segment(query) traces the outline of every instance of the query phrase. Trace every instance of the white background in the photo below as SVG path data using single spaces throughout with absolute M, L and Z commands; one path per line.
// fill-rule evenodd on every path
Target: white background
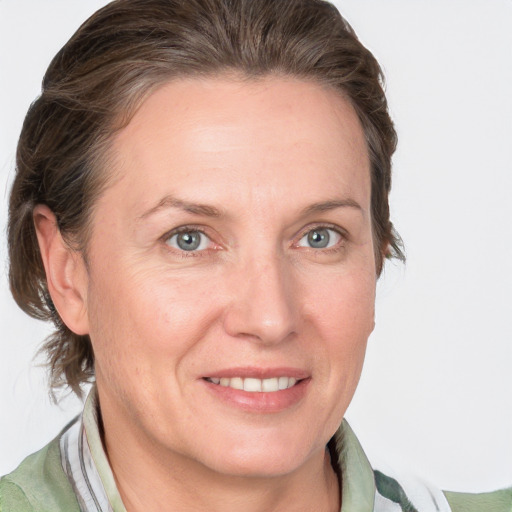
M 394 186 L 392 196 L 392 217 L 407 246 L 408 265 L 389 264 L 378 288 L 376 331 L 372 336 L 361 384 L 347 415 L 372 460 L 382 456 L 392 465 L 406 466 L 443 488 L 477 491 L 512 485 L 512 200 L 512 0 L 338 0 L 337 5 L 382 64 L 386 74 L 390 106 L 401 139 L 394 163 Z M 40 82 L 49 61 L 84 19 L 106 1 L 94 0 L 0 0 L 0 223 L 2 227 L 0 250 L 0 475 L 9 471 L 25 456 L 48 442 L 81 407 L 76 400 L 65 400 L 60 407 L 50 405 L 42 368 L 37 368 L 32 358 L 49 328 L 19 312 L 9 295 L 6 277 L 5 229 L 8 192 L 13 173 L 15 146 L 25 111 L 38 93 Z

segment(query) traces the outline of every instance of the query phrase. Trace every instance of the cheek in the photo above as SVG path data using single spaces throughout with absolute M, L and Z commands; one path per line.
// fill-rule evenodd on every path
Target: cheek
M 320 337 L 323 341 L 323 359 L 328 366 L 326 370 L 329 375 L 330 384 L 337 395 L 347 398 L 354 392 L 362 369 L 368 338 L 374 328 L 375 294 L 376 277 L 371 271 L 345 274 L 331 278 L 323 288 L 325 292 L 317 297 L 316 301 L 312 302 L 311 318 Z
M 130 266 L 118 266 L 110 271 L 104 270 L 101 274 L 104 278 L 92 281 L 89 292 L 91 336 L 98 364 L 101 366 L 102 361 L 114 360 L 118 371 L 129 370 L 131 365 L 140 372 L 144 371 L 144 367 L 156 367 L 171 358 L 178 359 L 199 339 L 217 315 L 218 301 L 211 300 L 214 289 L 211 279 L 191 278 L 187 276 L 176 277 L 168 275 L 160 269 L 145 269 L 141 271 L 131 271 Z M 120 362 L 126 363 L 124 367 Z
M 345 413 L 357 387 L 363 366 L 368 337 L 373 329 L 374 321 L 375 277 L 372 271 L 364 271 L 358 272 L 349 272 L 332 275 L 324 282 L 316 280 L 317 285 L 322 284 L 323 294 L 318 292 L 316 300 L 309 300 L 309 325 L 313 327 L 312 336 L 316 335 L 315 356 L 320 380 L 322 381 L 321 392 L 316 399 L 319 409 L 323 411 L 323 428 L 327 439 L 334 433 Z
M 372 267 L 370 270 L 363 269 L 357 272 L 341 272 L 322 277 L 317 276 L 306 283 L 303 292 L 308 298 L 306 306 L 316 319 L 316 324 L 329 333 L 329 337 L 342 338 L 347 342 L 353 341 L 357 345 L 362 338 L 367 338 L 372 331 L 374 324 L 376 277 Z

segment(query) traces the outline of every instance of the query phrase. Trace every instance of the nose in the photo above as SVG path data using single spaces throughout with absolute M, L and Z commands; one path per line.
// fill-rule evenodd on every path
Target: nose
M 234 337 L 243 338 L 265 345 L 273 345 L 289 339 L 297 330 L 299 314 L 298 307 L 298 298 L 299 294 L 295 293 L 293 274 L 285 262 L 276 257 L 272 257 L 265 260 L 261 258 L 253 258 L 241 267 L 239 271 L 231 274 L 230 285 L 231 302 L 225 311 L 224 320 L 224 327 L 227 333 Z

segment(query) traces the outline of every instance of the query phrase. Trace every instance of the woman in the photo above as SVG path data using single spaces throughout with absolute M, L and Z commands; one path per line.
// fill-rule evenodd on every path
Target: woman
M 42 97 L 31 107 L 20 138 L 16 177 L 11 195 L 9 234 L 12 291 L 19 305 L 31 315 L 51 319 L 57 329 L 46 345 L 55 388 L 63 381 L 79 395 L 82 382 L 95 378 L 83 416 L 1 482 L 2 510 L 373 510 L 441 510 L 481 510 L 483 506 L 509 507 L 510 492 L 475 498 L 445 494 L 427 487 L 408 494 L 406 485 L 371 468 L 346 422 L 339 426 L 357 385 L 368 336 L 373 328 L 375 284 L 385 257 L 402 255 L 389 218 L 390 161 L 396 138 L 380 83 L 380 68 L 332 6 L 320 2 L 123 0 L 112 3 L 87 21 L 52 62 L 45 78 Z

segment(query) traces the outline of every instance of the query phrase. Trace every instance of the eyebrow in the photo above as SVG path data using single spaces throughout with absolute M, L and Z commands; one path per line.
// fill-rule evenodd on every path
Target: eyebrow
M 222 217 L 222 212 L 217 208 L 210 205 L 185 201 L 177 198 L 171 195 L 168 195 L 163 198 L 154 206 L 139 216 L 137 220 L 142 220 L 163 209 L 172 208 L 180 209 L 192 214 L 215 218 Z M 346 198 L 348 199 L 329 200 L 316 203 L 308 206 L 301 211 L 301 216 L 305 216 L 317 213 L 324 212 L 340 208 L 354 208 L 363 212 L 362 208 L 354 199 Z
M 216 218 L 220 217 L 222 214 L 220 210 L 210 205 L 190 202 L 182 200 L 170 195 L 168 195 L 163 198 L 153 207 L 146 211 L 138 217 L 138 220 L 142 220 L 163 209 L 172 208 L 180 209 L 189 213 L 199 215 Z
M 363 214 L 363 209 L 354 199 L 346 198 L 348 199 L 331 200 L 315 203 L 307 207 L 302 210 L 302 216 L 306 216 L 311 214 L 324 212 L 332 210 L 339 208 L 353 208 L 358 210 Z

